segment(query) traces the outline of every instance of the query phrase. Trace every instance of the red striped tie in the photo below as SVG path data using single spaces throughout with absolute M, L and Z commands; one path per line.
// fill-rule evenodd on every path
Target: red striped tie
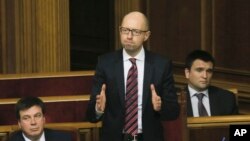
M 126 95 L 125 106 L 126 110 L 125 117 L 125 127 L 124 129 L 127 134 L 131 134 L 133 135 L 137 134 L 138 126 L 138 78 L 138 73 L 136 64 L 136 60 L 137 59 L 133 58 L 128 59 L 131 61 L 132 65 L 128 72 L 126 88 Z

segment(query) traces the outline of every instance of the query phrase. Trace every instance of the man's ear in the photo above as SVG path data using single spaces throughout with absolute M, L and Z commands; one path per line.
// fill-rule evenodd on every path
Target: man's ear
M 186 67 L 184 71 L 185 75 L 185 78 L 189 79 L 187 78 L 189 78 L 190 70 L 187 68 Z
M 151 32 L 149 31 L 148 30 L 145 34 L 144 39 L 144 41 L 148 41 L 147 40 L 150 36 Z
M 19 119 L 18 121 L 18 125 L 20 129 L 21 128 L 21 124 Z

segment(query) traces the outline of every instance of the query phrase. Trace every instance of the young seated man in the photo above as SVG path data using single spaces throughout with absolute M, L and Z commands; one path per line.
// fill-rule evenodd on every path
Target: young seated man
M 10 135 L 9 141 L 72 141 L 70 133 L 63 132 L 50 129 L 44 128 L 45 122 L 45 106 L 42 100 L 36 97 L 26 97 L 19 100 L 16 105 L 16 115 L 18 122 L 18 124 L 21 130 L 14 132 Z
M 208 116 L 212 116 L 231 115 L 238 114 L 238 108 L 236 103 L 236 99 L 234 94 L 228 91 L 214 86 L 210 86 L 210 82 L 212 77 L 215 62 L 213 57 L 208 52 L 200 50 L 195 50 L 188 55 L 186 59 L 185 77 L 186 77 L 188 81 L 187 92 L 187 116 L 192 117 Z

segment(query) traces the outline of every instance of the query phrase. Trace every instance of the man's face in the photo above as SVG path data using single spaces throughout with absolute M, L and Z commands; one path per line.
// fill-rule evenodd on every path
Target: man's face
M 210 84 L 210 81 L 212 77 L 213 73 L 213 66 L 212 62 L 205 62 L 199 59 L 198 59 L 194 61 L 190 69 L 190 70 L 186 68 L 185 71 L 185 75 L 188 80 L 188 82 L 189 86 L 193 88 L 198 91 L 202 91 L 206 89 Z
M 148 30 L 145 24 L 145 22 L 143 18 L 139 15 L 135 15 L 131 14 L 133 15 L 129 15 L 124 18 L 122 24 L 120 28 L 120 37 L 121 43 L 124 48 L 127 52 L 128 54 L 132 55 L 137 54 L 140 50 L 143 44 L 143 42 L 147 40 L 150 35 L 150 31 L 146 31 Z M 122 30 L 126 30 L 129 32 L 126 34 L 122 33 L 121 29 Z M 140 34 L 136 34 L 135 32 L 139 33 Z M 131 31 L 132 29 L 134 31 Z M 128 31 L 129 29 L 130 31 Z
M 22 130 L 25 135 L 29 138 L 32 139 L 36 139 L 40 137 L 43 132 L 45 122 L 45 118 L 42 112 L 42 109 L 38 106 L 33 106 L 28 109 L 24 110 L 23 110 L 19 112 L 20 116 L 20 120 L 18 122 L 19 126 Z

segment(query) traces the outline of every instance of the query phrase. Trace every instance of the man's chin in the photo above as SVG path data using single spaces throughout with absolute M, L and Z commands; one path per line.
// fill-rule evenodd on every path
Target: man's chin
M 126 45 L 128 46 L 124 46 L 125 50 L 129 51 L 133 51 L 134 50 L 134 46 Z
M 207 89 L 208 87 L 208 85 L 202 85 L 199 87 L 200 91 L 203 91 Z
M 36 140 L 40 138 L 42 133 L 37 133 L 33 132 L 28 135 L 26 133 L 26 136 L 30 139 Z
M 43 133 L 39 130 L 31 130 L 30 133 L 32 136 L 39 136 Z

